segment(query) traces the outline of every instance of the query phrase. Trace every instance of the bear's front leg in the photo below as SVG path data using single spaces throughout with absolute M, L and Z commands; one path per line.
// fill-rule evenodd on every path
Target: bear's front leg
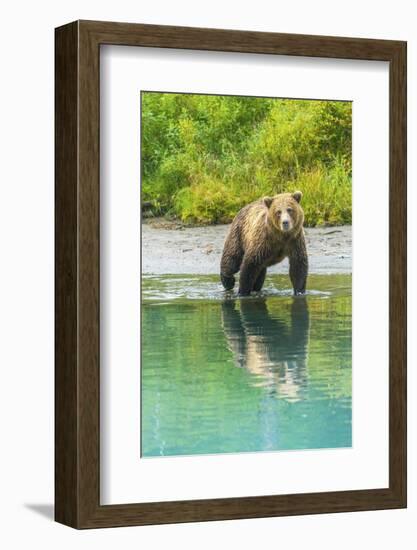
M 259 262 L 259 260 L 250 257 L 244 256 L 242 264 L 240 269 L 239 288 L 239 296 L 248 296 L 254 289 L 255 284 L 262 270 L 263 266 Z
M 290 272 L 289 272 L 295 295 L 305 294 L 308 269 L 308 258 L 304 235 L 301 235 L 296 241 L 289 257 L 290 268 Z

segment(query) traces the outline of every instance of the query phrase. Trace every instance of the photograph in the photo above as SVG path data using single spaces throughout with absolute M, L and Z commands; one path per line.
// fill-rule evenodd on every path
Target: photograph
M 232 520 L 277 518 L 279 533 L 293 515 L 319 519 L 323 515 L 407 508 L 407 208 L 413 203 L 407 195 L 407 41 L 393 36 L 327 34 L 306 25 L 302 34 L 278 28 L 243 30 L 232 28 L 129 21 L 74 20 L 55 28 L 55 121 L 54 344 L 55 522 L 78 529 L 91 529 L 176 524 L 214 522 L 213 529 Z M 328 540 L 337 540 L 339 524 Z M 381 528 L 375 519 L 370 534 Z
M 182 93 L 166 91 L 140 91 L 140 144 L 141 250 L 141 350 L 140 379 L 141 415 L 139 456 L 143 458 L 257 452 L 299 451 L 352 448 L 352 101 Z
M 40 4 L 23 0 L 2 4 L 2 175 L 1 364 L 2 522 L 0 545 L 4 550 L 118 550 L 254 550 L 261 544 L 316 550 L 414 550 L 416 546 L 417 488 L 417 286 L 417 154 L 417 120 L 417 3 L 350 3 L 342 8 L 327 0 L 290 2 L 221 0 L 195 6 L 188 1 L 112 2 L 89 0 Z

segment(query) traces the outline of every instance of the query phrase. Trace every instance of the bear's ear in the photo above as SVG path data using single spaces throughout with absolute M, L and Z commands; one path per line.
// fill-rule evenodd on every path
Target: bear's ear
M 301 191 L 297 191 L 293 193 L 292 196 L 299 204 L 300 202 L 302 197 L 302 193 Z
M 263 197 L 263 199 L 262 199 L 266 207 L 269 208 L 271 206 L 273 199 L 274 198 L 270 197 L 266 196 L 267 197 Z

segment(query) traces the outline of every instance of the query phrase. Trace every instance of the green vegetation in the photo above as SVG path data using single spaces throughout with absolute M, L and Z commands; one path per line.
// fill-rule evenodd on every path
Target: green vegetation
M 351 224 L 351 170 L 351 102 L 279 99 L 144 92 L 142 96 L 142 199 L 151 202 L 153 214 L 176 217 L 188 223 L 204 224 L 229 222 L 244 205 L 263 196 L 299 189 L 304 194 L 302 203 L 306 217 L 306 226 Z

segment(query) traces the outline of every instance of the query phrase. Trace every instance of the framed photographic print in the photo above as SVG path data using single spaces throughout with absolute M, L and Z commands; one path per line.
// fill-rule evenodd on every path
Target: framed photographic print
M 406 42 L 85 21 L 76 21 L 56 29 L 56 520 L 76 529 L 397 508 L 406 507 Z

